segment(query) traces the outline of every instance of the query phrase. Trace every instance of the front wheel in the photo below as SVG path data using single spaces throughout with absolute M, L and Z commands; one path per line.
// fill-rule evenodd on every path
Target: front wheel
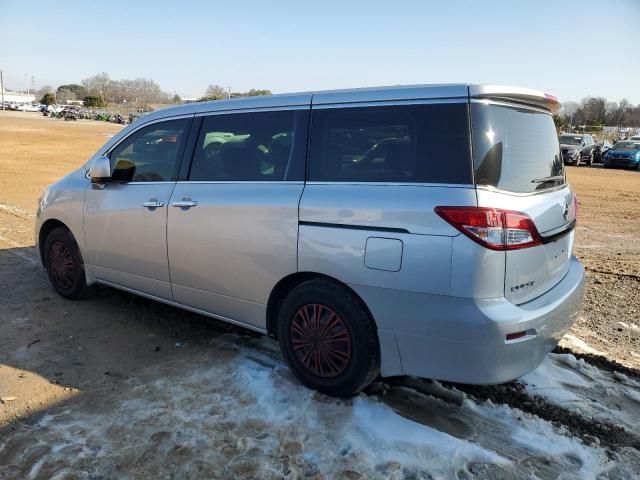
M 63 297 L 74 300 L 85 298 L 90 294 L 91 290 L 86 281 L 84 266 L 79 248 L 73 236 L 66 228 L 58 227 L 51 231 L 45 239 L 43 253 L 44 264 L 53 287 Z
M 357 297 L 347 289 L 329 281 L 321 279 L 316 279 L 304 283 L 293 289 L 285 299 L 279 312 L 277 330 L 281 351 L 294 375 L 306 386 L 332 396 L 347 397 L 355 395 L 374 380 L 379 372 L 380 356 L 376 328 L 370 315 Z

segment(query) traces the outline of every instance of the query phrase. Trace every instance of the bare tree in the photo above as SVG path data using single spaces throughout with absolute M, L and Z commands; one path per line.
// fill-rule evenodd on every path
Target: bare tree
M 76 100 L 78 99 L 76 93 L 68 89 L 58 89 L 57 92 L 57 103 L 61 104 L 65 104 L 70 101 L 72 100 Z
M 580 107 L 576 102 L 571 101 L 567 101 L 562 104 L 561 113 L 569 122 L 572 125 L 576 124 L 577 117 L 578 111 Z
M 581 108 L 583 116 L 583 122 L 591 124 L 600 124 L 604 123 L 605 115 L 605 108 L 606 100 L 601 97 L 590 97 L 588 98 L 584 98 L 581 103 Z
M 50 93 L 54 91 L 51 85 L 44 85 L 34 93 L 37 100 L 43 97 L 46 93 Z
M 214 97 L 217 99 L 227 98 L 228 94 L 226 90 L 221 86 L 216 84 L 216 85 L 211 84 L 207 88 L 205 95 L 205 97 Z
M 169 95 L 165 92 L 163 92 L 161 88 L 156 82 L 151 79 L 142 78 L 132 79 L 124 79 L 118 82 L 118 94 L 121 100 L 125 100 L 129 102 L 148 104 L 149 103 L 162 103 L 169 102 Z
M 109 97 L 111 80 L 108 74 L 104 72 L 95 75 L 86 79 L 83 79 L 81 83 L 85 88 L 87 90 L 88 94 L 98 96 L 104 101 Z
M 617 118 L 616 118 L 619 107 L 617 102 L 606 102 L 605 107 L 605 125 L 617 125 Z

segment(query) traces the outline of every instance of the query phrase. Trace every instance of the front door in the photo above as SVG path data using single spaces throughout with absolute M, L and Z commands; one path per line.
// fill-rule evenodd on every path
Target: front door
M 103 185 L 91 185 L 87 191 L 85 202 L 84 227 L 88 261 L 97 279 L 115 284 L 166 299 L 172 299 L 167 257 L 166 227 L 168 202 L 175 185 L 178 163 L 188 131 L 189 119 L 176 119 L 151 124 L 134 132 L 117 145 L 109 154 L 113 180 Z
M 259 329 L 265 328 L 266 305 L 271 291 L 278 281 L 297 270 L 298 207 L 304 184 L 304 154 L 308 115 L 308 108 L 299 110 L 213 114 L 204 118 L 187 181 L 179 181 L 172 195 L 168 215 L 168 242 L 171 279 L 175 301 Z

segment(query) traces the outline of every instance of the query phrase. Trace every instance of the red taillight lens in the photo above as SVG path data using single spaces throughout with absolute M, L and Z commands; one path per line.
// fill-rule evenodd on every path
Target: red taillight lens
M 546 93 L 544 95 L 546 100 L 550 103 L 555 104 L 559 103 L 559 102 L 558 98 L 553 95 Z
M 542 244 L 541 238 L 531 218 L 524 213 L 499 209 L 480 207 L 456 207 L 440 206 L 435 208 L 435 212 L 446 221 L 462 233 L 478 243 L 492 250 L 510 250 L 526 248 Z

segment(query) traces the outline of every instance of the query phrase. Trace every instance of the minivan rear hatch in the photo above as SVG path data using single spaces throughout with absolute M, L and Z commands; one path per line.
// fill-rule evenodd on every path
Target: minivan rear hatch
M 475 180 L 479 207 L 491 208 L 523 213 L 532 220 L 539 235 L 537 244 L 505 249 L 505 297 L 516 304 L 527 302 L 545 293 L 561 281 L 568 271 L 572 251 L 577 207 L 574 196 L 567 184 L 556 131 L 549 105 L 555 106 L 557 99 L 530 91 L 525 96 L 509 92 L 474 95 L 470 87 L 471 100 L 470 104 Z

